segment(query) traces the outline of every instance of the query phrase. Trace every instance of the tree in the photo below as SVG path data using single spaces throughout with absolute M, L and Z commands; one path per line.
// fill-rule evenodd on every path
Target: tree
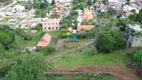
M 8 47 L 6 46 L 10 43 L 11 39 L 11 38 L 8 34 L 4 33 L 0 33 L 0 43 L 4 45 L 2 46 Z
M 96 3 L 97 1 L 98 0 L 93 0 L 93 3 Z
M 13 42 L 9 47 L 9 48 L 20 49 L 21 49 L 21 47 L 24 43 L 24 39 L 20 36 L 15 35 L 15 38 Z
M 32 9 L 33 5 L 31 1 L 30 0 L 26 2 L 24 6 L 25 6 L 25 8 L 29 10 Z
M 55 3 L 55 0 L 52 0 L 52 5 L 56 4 Z
M 110 52 L 117 50 L 122 49 L 125 47 L 125 42 L 122 35 L 118 32 L 108 31 L 103 32 L 99 33 L 98 37 L 97 35 L 96 44 L 95 45 L 98 51 L 101 52 L 107 53 Z
M 108 0 L 102 0 L 102 3 L 106 5 L 108 4 Z
M 33 54 L 26 54 L 22 56 L 19 57 L 16 61 L 16 63 L 13 67 L 11 72 L 9 72 L 14 74 L 9 74 L 10 77 L 14 80 L 42 80 L 40 79 L 42 75 L 43 77 L 43 72 L 46 71 L 47 66 L 46 65 L 44 58 L 41 54 L 37 54 L 31 53 Z
M 5 49 L 3 45 L 1 43 L 0 46 L 0 59 L 2 59 L 4 54 Z
M 90 5 L 88 6 L 92 5 L 92 0 L 88 0 L 87 3 L 87 5 Z
M 138 13 L 135 21 L 141 23 L 142 25 L 142 12 Z
M 4 77 L 8 72 L 10 65 L 11 65 L 9 60 L 5 59 L 0 59 L 0 77 Z
M 130 20 L 135 21 L 136 21 L 137 15 L 135 12 L 133 15 L 132 13 L 129 17 Z

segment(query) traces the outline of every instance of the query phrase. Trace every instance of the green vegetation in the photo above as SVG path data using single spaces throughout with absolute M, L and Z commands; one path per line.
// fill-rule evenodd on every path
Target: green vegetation
M 122 34 L 121 34 L 118 32 L 113 32 L 115 31 L 109 32 L 105 32 L 105 31 L 101 33 L 97 36 L 95 47 L 96 45 L 97 50 L 100 52 L 105 52 L 103 53 L 111 52 L 122 49 L 125 47 L 125 40 L 123 38 Z
M 14 80 L 28 80 L 26 79 L 31 80 L 40 80 L 41 78 L 42 75 L 43 77 L 43 72 L 46 71 L 47 67 L 44 61 L 44 57 L 40 54 L 36 54 L 32 53 L 34 54 L 26 54 L 17 58 L 16 60 L 16 64 L 12 67 L 12 69 L 9 73 L 9 77 Z
M 2 19 L 1 18 L 0 22 L 6 22 L 11 18 L 6 17 Z
M 93 56 L 94 47 L 93 46 L 82 50 L 82 52 L 79 52 L 73 55 L 65 57 L 65 58 L 50 63 L 51 65 L 52 67 L 53 65 L 53 69 L 59 70 L 63 70 L 74 69 L 84 66 L 90 66 L 94 67 L 105 66 L 120 66 L 120 67 L 124 65 L 123 61 L 124 62 L 127 61 L 128 58 L 125 56 L 125 52 L 123 51 L 119 51 L 108 54 L 98 54 Z
M 66 80 L 70 79 L 79 80 L 116 80 L 116 77 L 113 76 L 109 74 L 100 74 L 96 75 L 90 74 L 78 74 L 74 75 L 70 74 L 71 75 L 55 75 L 51 76 L 49 74 L 48 79 L 50 77 L 51 79 L 60 80 Z

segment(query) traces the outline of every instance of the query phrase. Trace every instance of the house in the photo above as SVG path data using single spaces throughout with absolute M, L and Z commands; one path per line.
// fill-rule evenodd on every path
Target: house
M 34 21 L 27 20 L 25 20 L 21 22 L 19 28 L 28 28 L 33 27 L 37 25 L 37 23 L 32 22 Z
M 68 32 L 72 32 L 73 30 L 73 28 L 72 27 L 68 27 Z
M 117 8 L 121 8 L 123 4 L 124 5 L 126 2 L 126 0 L 108 0 L 108 3 L 109 7 Z
M 21 12 L 25 10 L 25 7 L 21 5 L 16 5 L 13 9 L 16 11 L 14 12 L 20 11 Z
M 39 47 L 46 47 L 50 44 L 51 40 L 52 37 L 48 34 L 47 33 L 43 35 L 41 39 L 37 44 L 36 46 Z
M 84 10 L 84 14 L 92 15 L 93 11 L 91 10 Z
M 77 31 L 86 30 L 86 31 L 90 31 L 94 26 L 95 25 L 81 25 L 77 26 Z
M 51 14 L 56 13 L 60 18 L 62 16 L 63 10 L 65 7 L 61 4 L 57 2 L 55 5 L 55 9 L 54 7 L 52 12 L 51 13 Z
M 142 47 L 142 38 L 141 34 L 142 30 L 141 26 L 137 24 L 133 25 L 129 25 L 129 29 L 130 27 L 131 31 L 134 30 L 136 32 L 134 34 L 130 34 L 128 40 L 131 47 Z
M 0 12 L 0 18 L 1 18 L 5 17 L 5 13 L 4 12 Z
M 24 48 L 24 51 L 28 50 L 31 51 L 35 51 L 36 50 L 36 46 L 28 46 Z
M 57 30 L 61 27 L 60 24 L 60 19 L 49 19 L 41 22 L 42 24 L 43 31 L 50 30 Z
M 33 34 L 37 33 L 37 30 L 32 30 L 31 33 Z
M 93 15 L 83 14 L 82 18 L 83 22 L 85 20 L 92 20 L 94 18 Z
M 66 3 L 70 3 L 74 0 L 55 0 L 55 2 Z M 52 0 L 46 0 L 50 3 L 52 3 Z

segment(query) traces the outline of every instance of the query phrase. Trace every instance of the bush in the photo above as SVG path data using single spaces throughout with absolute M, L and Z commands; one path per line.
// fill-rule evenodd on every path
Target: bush
M 4 77 L 5 75 L 5 73 L 6 75 L 10 67 L 10 62 L 6 59 L 0 59 L 0 77 Z
M 40 52 L 39 51 L 43 52 L 44 55 L 46 55 L 50 54 L 56 50 L 52 47 L 50 46 L 43 48 L 36 48 L 36 52 Z
M 103 52 L 106 53 L 111 52 L 117 50 L 123 49 L 125 46 L 125 41 L 122 35 L 118 32 L 106 31 L 108 32 L 103 32 L 98 35 L 96 39 L 96 45 L 95 43 L 96 48 L 99 52 Z
M 5 58 L 14 58 L 15 57 L 15 53 L 13 52 L 5 52 L 4 55 Z
M 50 54 L 56 50 L 52 47 L 50 46 L 47 47 L 43 49 L 44 55 L 46 55 Z

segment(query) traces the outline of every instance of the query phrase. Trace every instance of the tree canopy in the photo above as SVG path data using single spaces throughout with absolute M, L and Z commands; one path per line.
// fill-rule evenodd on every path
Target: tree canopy
M 16 60 L 16 64 L 13 66 L 12 70 L 9 74 L 10 77 L 14 80 L 40 80 L 41 76 L 43 76 L 43 72 L 46 71 L 47 67 L 45 61 L 44 62 L 44 57 L 42 55 L 38 54 L 37 54 L 31 53 L 33 54 L 26 54 L 21 56 Z
M 105 31 L 105 32 L 98 33 L 100 34 L 97 36 L 96 44 L 95 45 L 98 51 L 101 52 L 108 53 L 106 52 L 111 52 L 116 50 L 123 49 L 125 46 L 125 41 L 122 35 L 118 32 L 109 31 Z

